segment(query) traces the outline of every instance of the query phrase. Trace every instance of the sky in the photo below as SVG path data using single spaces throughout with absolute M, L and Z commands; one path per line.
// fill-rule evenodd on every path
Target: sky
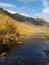
M 49 0 L 0 0 L 0 7 L 6 10 L 11 13 L 17 13 L 27 16 L 37 18 L 42 18 L 48 21 L 49 23 Z

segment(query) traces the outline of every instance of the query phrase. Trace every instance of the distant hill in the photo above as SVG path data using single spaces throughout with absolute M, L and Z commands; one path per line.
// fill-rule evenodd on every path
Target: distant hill
M 17 13 L 15 14 L 13 14 L 13 18 L 16 20 L 20 21 L 21 22 L 29 22 L 35 25 L 40 25 L 38 26 L 44 25 L 45 22 L 41 20 L 40 21 L 35 19 L 31 17 L 27 17 L 19 14 Z
M 19 14 L 20 13 L 12 14 L 7 11 L 5 9 L 4 11 L 1 7 L 0 9 L 0 13 L 6 14 L 7 15 L 20 22 L 29 22 L 35 25 L 43 26 L 45 24 L 49 24 L 48 21 L 47 23 L 44 19 L 38 18 L 36 19 L 31 17 L 27 17 Z
M 21 15 L 19 13 L 13 14 L 12 14 L 5 10 L 1 8 L 0 9 L 0 24 L 2 27 L 2 29 L 8 20 L 8 22 L 9 24 L 14 23 L 15 27 L 16 25 L 16 30 L 21 34 L 29 34 L 38 33 L 41 32 L 39 33 L 44 32 L 49 32 L 49 22 L 47 22 L 44 20 L 40 18 L 34 19 L 34 18 Z M 1 30 L 1 26 L 0 28 Z

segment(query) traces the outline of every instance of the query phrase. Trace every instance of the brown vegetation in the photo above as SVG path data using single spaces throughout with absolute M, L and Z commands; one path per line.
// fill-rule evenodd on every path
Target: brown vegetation
M 34 32 L 35 34 L 44 32 L 45 33 L 49 32 L 49 25 L 48 27 L 49 23 L 42 21 L 44 20 L 38 20 L 40 19 L 35 20 L 34 18 L 31 18 L 19 15 L 20 14 L 10 14 L 9 12 L 5 11 L 2 9 L 0 11 L 0 53 L 6 51 L 7 52 L 8 51 L 16 45 L 17 45 L 17 39 L 19 35 L 25 37 L 26 35 L 26 37 L 30 36 L 37 37 L 39 36 L 34 36 Z M 40 36 L 47 39 L 49 39 L 49 34 L 44 35 L 46 34 L 42 35 L 44 36 Z

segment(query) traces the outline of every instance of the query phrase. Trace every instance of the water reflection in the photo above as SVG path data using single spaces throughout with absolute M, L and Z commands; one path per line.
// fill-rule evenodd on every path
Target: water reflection
M 29 39 L 31 40 L 27 41 L 27 43 L 22 43 L 24 44 L 19 45 L 11 51 L 7 57 L 0 57 L 0 65 L 48 65 L 48 63 L 47 56 L 49 58 L 46 54 L 48 51 L 47 52 L 43 51 L 46 49 L 46 51 L 49 47 L 48 45 L 49 45 L 49 40 L 37 40 Z M 45 43 L 45 41 L 48 41 L 48 42 Z

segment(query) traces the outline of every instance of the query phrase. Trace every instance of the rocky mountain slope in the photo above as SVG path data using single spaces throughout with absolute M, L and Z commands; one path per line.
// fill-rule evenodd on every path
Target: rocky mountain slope
M 3 29 L 5 27 L 6 28 L 5 24 L 8 22 L 9 24 L 13 24 L 15 26 L 16 30 L 19 34 L 25 35 L 26 34 L 27 35 L 35 33 L 49 33 L 49 22 L 47 22 L 44 20 L 40 18 L 35 19 L 31 17 L 27 17 L 19 14 L 18 13 L 14 14 L 12 14 L 5 10 L 1 8 L 0 9 L 0 30 L 2 26 Z

